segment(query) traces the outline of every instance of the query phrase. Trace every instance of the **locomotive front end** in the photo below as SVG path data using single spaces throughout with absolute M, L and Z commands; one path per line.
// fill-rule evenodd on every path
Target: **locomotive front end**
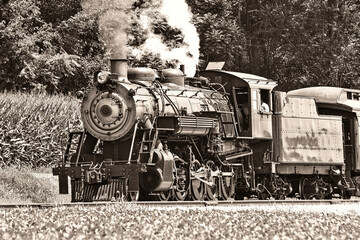
M 134 193 L 139 193 L 139 172 L 146 172 L 146 165 L 139 162 L 136 154 L 138 143 L 138 129 L 148 127 L 154 116 L 154 99 L 145 88 L 139 89 L 137 84 L 131 83 L 127 78 L 127 59 L 113 59 L 111 63 L 111 72 L 101 71 L 94 75 L 93 85 L 83 94 L 80 108 L 84 131 L 70 131 L 68 144 L 62 164 L 54 169 L 54 174 L 59 175 L 60 193 L 68 194 L 68 175 L 71 179 L 72 202 L 80 201 L 109 200 Z M 151 79 L 155 79 L 155 73 L 149 68 L 146 73 Z M 129 196 L 135 199 L 139 196 Z
M 86 130 L 93 136 L 104 141 L 113 141 L 126 137 L 134 126 L 137 119 L 145 121 L 147 116 L 152 115 L 151 108 L 143 108 L 142 103 L 149 99 L 144 100 L 135 95 L 135 91 L 134 87 L 127 79 L 127 64 L 125 59 L 117 59 L 115 60 L 111 60 L 111 72 L 113 73 L 100 72 L 96 74 L 94 81 L 95 86 L 88 90 L 83 99 L 81 107 L 81 116 Z

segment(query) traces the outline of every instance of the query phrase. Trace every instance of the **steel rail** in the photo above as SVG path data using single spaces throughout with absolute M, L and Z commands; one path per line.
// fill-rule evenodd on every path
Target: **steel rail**
M 284 200 L 239 200 L 217 201 L 163 201 L 165 202 L 157 201 L 120 202 L 119 201 L 115 202 L 86 202 L 64 203 L 30 203 L 0 204 L 0 208 L 43 208 L 66 207 L 77 207 L 81 206 L 86 207 L 91 207 L 112 205 L 123 204 L 132 204 L 141 206 L 160 207 L 167 207 L 190 206 L 198 207 L 215 206 L 231 206 L 272 205 L 320 205 L 347 204 L 360 204 L 360 199 L 342 199 L 320 200 L 309 200 L 289 199 Z

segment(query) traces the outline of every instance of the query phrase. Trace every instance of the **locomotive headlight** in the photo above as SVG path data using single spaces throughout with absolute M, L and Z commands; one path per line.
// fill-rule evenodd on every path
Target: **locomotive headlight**
M 101 71 L 97 74 L 96 79 L 97 83 L 102 84 L 104 84 L 108 82 L 109 78 L 109 74 L 107 72 Z

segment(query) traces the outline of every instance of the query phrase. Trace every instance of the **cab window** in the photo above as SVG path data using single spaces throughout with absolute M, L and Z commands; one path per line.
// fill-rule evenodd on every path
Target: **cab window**
M 260 92 L 260 104 L 259 108 L 260 112 L 265 113 L 270 113 L 270 92 L 269 90 L 265 90 L 261 89 Z

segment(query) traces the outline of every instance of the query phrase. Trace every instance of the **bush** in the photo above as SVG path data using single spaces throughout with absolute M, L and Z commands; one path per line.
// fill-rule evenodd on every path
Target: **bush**
M 64 14 L 58 11 L 48 12 L 55 4 L 59 9 L 63 4 L 53 1 L 15 0 L 0 6 L 0 58 L 0 90 L 31 90 L 41 87 L 52 93 L 56 92 L 59 93 L 76 92 L 79 88 L 86 87 L 91 79 L 90 77 L 93 72 L 98 70 L 102 64 L 103 54 L 103 44 L 98 41 L 98 30 L 96 18 L 90 15 L 82 14 L 76 14 L 80 9 L 80 5 L 79 1 L 73 1 L 72 10 Z M 65 17 L 65 19 L 60 18 L 59 16 Z

